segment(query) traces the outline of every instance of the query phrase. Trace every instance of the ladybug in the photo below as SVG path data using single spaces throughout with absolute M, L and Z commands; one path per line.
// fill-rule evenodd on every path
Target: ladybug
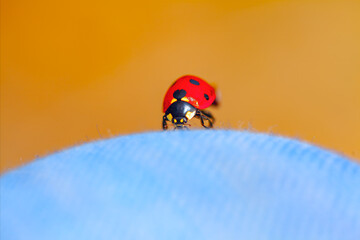
M 212 105 L 216 105 L 216 98 L 215 89 L 204 80 L 198 77 L 190 75 L 186 75 L 176 80 L 168 90 L 165 95 L 163 105 L 163 110 L 164 114 L 163 119 L 162 126 L 165 131 L 168 127 L 167 121 L 174 123 L 175 129 L 180 129 L 187 128 L 185 124 L 194 117 L 199 118 L 203 127 L 208 128 L 212 128 L 215 120 L 211 113 L 202 109 L 204 109 Z M 206 120 L 209 124 L 204 124 Z

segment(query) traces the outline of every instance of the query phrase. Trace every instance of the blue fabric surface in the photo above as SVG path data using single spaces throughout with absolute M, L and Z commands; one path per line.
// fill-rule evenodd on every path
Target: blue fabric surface
M 199 131 L 180 131 L 156 132 L 117 137 L 81 145 L 51 155 L 2 175 L 1 180 L 1 239 L 87 239 L 246 239 L 303 240 L 360 239 L 360 166 L 344 157 L 305 143 L 280 137 L 247 132 L 224 130 L 203 130 Z

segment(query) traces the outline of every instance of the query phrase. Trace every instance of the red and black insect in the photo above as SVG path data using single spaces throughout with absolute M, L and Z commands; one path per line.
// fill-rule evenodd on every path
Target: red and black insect
M 185 125 L 188 121 L 194 117 L 199 118 L 203 127 L 208 128 L 212 128 L 215 120 L 211 113 L 205 110 L 202 110 L 216 103 L 216 98 L 215 89 L 205 81 L 197 76 L 187 75 L 176 80 L 166 93 L 163 104 L 163 111 L 164 113 L 162 126 L 165 131 L 168 127 L 167 120 L 173 123 L 176 129 L 187 128 Z M 207 120 L 208 124 L 204 124 Z

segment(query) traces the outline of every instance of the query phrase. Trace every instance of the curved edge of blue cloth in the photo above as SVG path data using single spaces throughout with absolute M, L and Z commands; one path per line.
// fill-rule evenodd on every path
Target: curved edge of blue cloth
M 338 154 L 304 142 L 278 136 L 243 131 L 223 130 L 200 130 L 192 131 L 153 132 L 116 137 L 85 144 L 58 152 L 1 175 L 0 229 L 1 239 L 181 239 L 188 238 L 215 239 L 360 239 L 360 167 L 356 162 Z

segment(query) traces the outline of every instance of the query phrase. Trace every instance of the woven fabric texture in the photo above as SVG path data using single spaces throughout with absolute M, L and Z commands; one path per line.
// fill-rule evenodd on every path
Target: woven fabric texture
M 1 175 L 1 239 L 7 240 L 18 239 L 67 239 L 148 239 L 241 239 L 262 240 L 273 239 L 360 240 L 360 165 L 342 156 L 306 143 L 277 136 L 243 131 L 221 130 L 152 132 L 111 138 L 81 145 L 48 156 Z

